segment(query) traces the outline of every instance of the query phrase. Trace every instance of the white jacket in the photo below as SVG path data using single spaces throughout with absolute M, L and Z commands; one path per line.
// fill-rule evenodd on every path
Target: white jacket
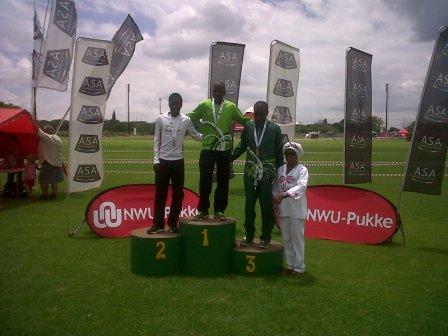
M 309 174 L 307 169 L 303 164 L 299 164 L 286 175 L 287 165 L 285 164 L 278 169 L 277 173 L 277 177 L 274 185 L 273 194 L 284 193 L 290 196 L 283 199 L 279 206 L 279 217 L 289 217 L 302 219 L 306 219 L 307 213 L 307 207 L 306 192 Z

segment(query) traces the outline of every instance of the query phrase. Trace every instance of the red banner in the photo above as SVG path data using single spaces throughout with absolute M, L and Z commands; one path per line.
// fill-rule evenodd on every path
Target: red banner
M 153 224 L 154 211 L 153 204 L 154 206 L 155 184 L 136 184 L 134 185 L 125 185 L 112 188 L 104 191 L 94 197 L 89 203 L 86 209 L 85 218 L 92 231 L 101 236 L 109 238 L 116 238 L 129 236 L 132 230 L 144 227 L 149 227 Z M 196 193 L 187 188 L 184 188 L 184 198 L 180 217 L 193 217 L 197 212 L 196 207 L 198 203 L 199 197 Z M 165 209 L 165 219 L 170 212 L 171 196 L 171 186 L 168 193 L 167 205 Z
M 372 191 L 360 188 L 334 185 L 321 185 L 319 186 L 310 186 L 307 190 L 308 212 L 305 228 L 305 236 L 309 238 L 319 238 L 345 242 L 365 244 L 379 244 L 388 240 L 394 235 L 398 228 L 399 221 L 399 215 L 394 205 L 384 197 Z

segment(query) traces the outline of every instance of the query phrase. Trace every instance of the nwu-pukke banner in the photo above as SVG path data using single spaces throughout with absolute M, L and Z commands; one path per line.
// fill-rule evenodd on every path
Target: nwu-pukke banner
M 284 141 L 294 141 L 296 117 L 296 104 L 300 65 L 300 60 L 299 49 L 293 47 L 280 41 L 274 40 L 270 46 L 270 55 L 267 90 L 267 101 L 270 113 L 269 116 L 271 121 L 279 125 L 281 129 Z
M 441 186 L 444 174 L 445 161 L 448 144 L 448 26 L 443 26 L 440 31 L 434 49 L 423 91 L 413 133 L 412 144 L 408 160 L 406 172 L 404 180 L 403 191 L 408 191 L 436 195 L 441 195 Z
M 344 146 L 344 183 L 348 184 L 361 183 L 371 183 L 371 177 L 372 132 L 372 95 L 371 72 L 372 55 L 354 48 L 349 48 L 346 53 L 346 77 L 345 104 L 344 135 L 345 139 Z
M 209 81 L 209 97 L 211 97 L 212 88 L 213 84 L 221 81 L 225 83 L 226 93 L 225 99 L 229 100 L 238 105 L 241 76 L 245 45 L 241 44 L 224 42 L 213 42 L 210 47 L 210 58 Z
M 138 27 L 130 15 L 128 15 L 123 23 L 112 39 L 114 44 L 114 48 L 110 68 L 110 72 L 108 84 L 108 98 L 113 86 L 128 64 L 134 53 L 136 44 L 143 39 Z
M 87 38 L 78 38 L 76 42 L 75 56 L 71 98 L 69 138 L 69 174 L 68 193 L 81 191 L 100 186 L 103 178 L 103 160 L 101 140 L 107 97 L 107 86 L 110 70 L 110 62 L 114 46 L 112 42 Z
M 53 0 L 46 37 L 42 54 L 42 63 L 39 70 L 36 86 L 66 92 L 73 53 L 73 47 L 76 35 L 77 15 L 74 0 Z

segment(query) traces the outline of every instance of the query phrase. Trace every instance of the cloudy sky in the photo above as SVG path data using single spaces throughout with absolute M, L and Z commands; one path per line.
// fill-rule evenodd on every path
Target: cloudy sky
M 135 54 L 128 67 L 116 83 L 107 104 L 107 119 L 115 109 L 119 120 L 126 120 L 126 83 L 131 85 L 131 120 L 153 121 L 158 113 L 159 96 L 163 98 L 163 109 L 167 108 L 167 96 L 172 92 L 180 92 L 184 98 L 183 112 L 190 112 L 207 94 L 209 45 L 214 41 L 240 42 L 246 45 L 242 75 L 239 106 L 244 110 L 258 100 L 265 100 L 270 42 L 276 38 L 300 49 L 300 73 L 297 108 L 297 122 L 310 123 L 325 118 L 332 122 L 342 120 L 344 112 L 345 49 L 354 47 L 372 54 L 373 114 L 384 119 L 385 101 L 384 83 L 390 83 L 389 125 L 400 127 L 414 120 L 438 29 L 448 22 L 448 0 L 374 0 L 370 1 L 348 0 L 306 0 L 302 1 L 246 0 L 78 0 L 78 36 L 106 39 L 111 39 L 128 13 L 134 18 L 145 39 L 138 43 Z M 9 101 L 29 109 L 30 102 L 33 0 L 0 0 L 0 100 Z M 43 119 L 61 118 L 70 102 L 70 89 L 64 93 L 43 89 L 38 91 L 38 118 Z M 43 22 L 47 0 L 37 0 L 38 15 Z

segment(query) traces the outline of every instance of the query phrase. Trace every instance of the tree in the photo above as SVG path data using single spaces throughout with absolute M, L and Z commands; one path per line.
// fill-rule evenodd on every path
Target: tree
M 112 120 L 111 118 L 112 121 L 116 121 L 116 113 L 114 109 L 112 116 Z
M 379 133 L 380 133 L 383 128 L 384 124 L 384 122 L 382 118 L 381 117 L 373 116 L 372 116 L 372 131 Z

